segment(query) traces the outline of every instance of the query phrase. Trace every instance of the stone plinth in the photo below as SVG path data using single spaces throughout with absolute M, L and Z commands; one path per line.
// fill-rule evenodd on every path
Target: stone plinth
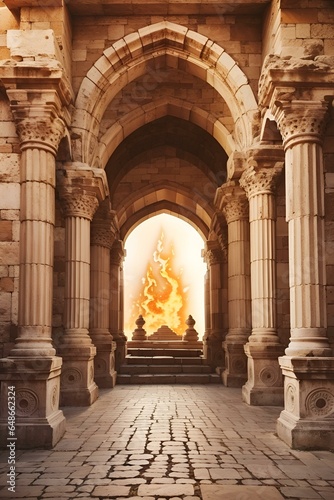
M 47 448 L 52 447 L 61 439 L 65 432 L 65 417 L 59 407 L 60 375 L 62 361 L 59 357 L 31 358 L 30 357 L 13 358 L 0 360 L 0 365 L 2 384 L 1 397 L 0 444 L 2 448 L 6 447 L 8 434 L 8 398 L 14 391 L 15 395 L 16 416 L 15 421 L 15 435 L 17 446 L 21 448 Z
M 279 437 L 294 449 L 322 449 L 333 450 L 334 446 L 334 392 L 333 388 L 334 374 L 334 358 L 324 357 L 293 357 L 283 356 L 279 361 L 285 379 L 284 384 L 285 404 L 277 423 L 277 432 Z
M 246 354 L 248 359 L 248 379 L 246 383 L 242 388 L 242 398 L 248 404 L 256 406 L 279 406 L 283 405 L 283 377 L 278 363 L 278 359 L 284 352 L 284 347 L 279 344 L 258 343 L 258 344 L 248 342 L 244 348 Z
M 190 314 L 188 318 L 186 321 L 186 323 L 188 326 L 182 338 L 183 341 L 188 342 L 194 342 L 198 341 L 198 334 L 194 327 L 195 323 L 196 323 L 192 316 Z

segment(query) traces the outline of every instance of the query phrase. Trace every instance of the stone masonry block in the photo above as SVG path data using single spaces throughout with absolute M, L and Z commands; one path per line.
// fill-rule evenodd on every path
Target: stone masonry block
M 13 225 L 12 221 L 2 220 L 0 222 L 0 241 L 11 241 L 12 239 L 12 225 Z

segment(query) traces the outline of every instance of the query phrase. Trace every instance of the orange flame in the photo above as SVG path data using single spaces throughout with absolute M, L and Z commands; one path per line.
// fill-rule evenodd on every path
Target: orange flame
M 134 301 L 132 317 L 132 328 L 137 317 L 141 314 L 144 318 L 146 323 L 144 327 L 149 335 L 153 333 L 162 325 L 167 325 L 177 334 L 182 335 L 187 327 L 185 323 L 187 317 L 185 309 L 187 305 L 188 299 L 187 293 L 188 289 L 182 284 L 181 273 L 177 274 L 173 269 L 173 262 L 174 252 L 172 246 L 168 256 L 163 253 L 163 244 L 164 234 L 162 233 L 160 238 L 157 243 L 157 247 L 153 254 L 153 259 L 148 264 L 145 278 L 143 278 L 143 286 L 137 300 Z

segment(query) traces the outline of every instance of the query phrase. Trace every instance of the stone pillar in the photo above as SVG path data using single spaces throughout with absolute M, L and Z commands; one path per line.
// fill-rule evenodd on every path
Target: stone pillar
M 223 373 L 223 382 L 225 386 L 240 387 L 247 381 L 247 357 L 244 351 L 244 347 L 251 332 L 251 311 L 250 278 L 249 209 L 248 201 L 244 192 L 235 181 L 231 181 L 219 188 L 219 208 L 224 213 L 228 226 L 228 307 L 229 329 L 223 345 L 225 352 L 225 369 Z
M 281 101 L 275 100 L 274 113 L 281 132 L 286 156 L 286 214 L 289 230 L 289 263 L 291 334 L 289 345 L 280 361 L 284 376 L 285 398 L 285 408 L 278 419 L 277 430 L 279 436 L 293 448 L 310 448 L 334 449 L 334 428 L 333 424 L 334 408 L 334 360 L 326 333 L 327 323 L 325 280 L 324 194 L 324 184 L 322 139 L 328 111 L 328 103 L 324 101 Z
M 122 329 L 121 328 L 123 319 L 120 317 L 122 313 L 121 308 L 121 266 L 124 256 L 123 244 L 121 240 L 115 240 L 111 249 L 110 256 L 110 331 L 116 343 L 115 362 L 117 371 L 124 361 L 126 354 L 126 343 L 127 339 Z
M 61 358 L 55 356 L 55 351 L 51 339 L 52 321 L 54 232 L 55 216 L 55 155 L 65 129 L 64 123 L 60 116 L 61 104 L 56 91 L 26 90 L 7 90 L 11 105 L 21 146 L 20 245 L 20 276 L 19 287 L 18 336 L 9 357 L 1 361 L 1 414 L 6 416 L 6 422 L 1 424 L 1 445 L 7 437 L 8 387 L 12 385 L 16 400 L 16 422 L 15 437 L 20 448 L 51 447 L 56 444 L 65 432 L 65 418 L 59 408 L 60 373 L 62 362 Z
M 209 364 L 214 368 L 221 367 L 224 361 L 224 354 L 222 344 L 224 332 L 223 331 L 223 311 L 222 282 L 223 274 L 222 270 L 224 259 L 224 255 L 222 250 L 218 241 L 207 241 L 206 245 L 205 258 L 208 266 L 210 291 L 209 289 L 210 305 L 210 328 L 206 333 L 203 340 L 203 344 L 204 356 Z
M 114 387 L 116 382 L 115 357 L 116 343 L 110 333 L 109 328 L 110 290 L 110 250 L 115 237 L 115 231 L 112 225 L 111 214 L 109 206 L 111 204 L 106 203 L 104 208 L 101 206 L 93 221 L 91 229 L 91 258 L 90 279 L 90 325 L 89 332 L 96 349 L 96 355 L 94 359 L 94 363 L 95 381 L 99 387 Z
M 89 335 L 90 289 L 90 229 L 91 221 L 103 196 L 103 175 L 73 163 L 72 168 L 58 172 L 58 184 L 65 220 L 65 271 L 66 275 L 65 288 L 65 313 L 64 322 L 65 332 L 62 343 L 58 350 L 63 359 L 63 367 L 61 379 L 61 404 L 67 406 L 89 406 L 98 398 L 98 388 L 94 380 L 94 357 L 97 351 Z
M 245 347 L 245 351 L 248 358 L 248 379 L 242 391 L 244 401 L 252 405 L 281 405 L 283 401 L 283 379 L 277 358 L 283 353 L 283 347 L 278 340 L 276 320 L 276 300 L 275 225 L 276 217 L 274 191 L 277 178 L 280 174 L 283 166 L 281 149 L 277 150 L 264 148 L 252 151 L 248 161 L 249 166 L 240 178 L 240 185 L 245 189 L 249 202 L 250 239 L 251 284 L 252 333 Z

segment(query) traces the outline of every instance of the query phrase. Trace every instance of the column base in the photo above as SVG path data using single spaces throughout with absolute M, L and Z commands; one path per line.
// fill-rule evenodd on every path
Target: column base
M 315 449 L 334 450 L 334 357 L 328 357 L 292 357 L 284 356 L 278 359 L 284 375 L 285 406 L 277 422 L 277 432 L 279 437 L 292 448 L 307 450 Z
M 222 374 L 222 380 L 224 385 L 230 387 L 242 387 L 247 380 L 247 357 L 244 351 L 244 343 L 246 342 L 246 338 L 244 342 L 234 342 L 226 340 L 223 344 L 223 348 L 225 352 L 225 365 L 226 367 Z
M 115 367 L 116 371 L 118 371 L 120 367 L 124 362 L 127 352 L 127 337 L 122 333 L 117 332 L 113 333 L 112 331 L 113 340 L 114 339 L 116 343 L 115 360 Z
M 98 388 L 94 380 L 94 356 L 96 352 L 95 346 L 88 346 L 81 348 L 70 348 L 62 347 L 59 351 L 64 353 L 63 358 L 63 367 L 61 375 L 60 402 L 60 406 L 89 406 L 93 404 L 98 397 Z
M 206 361 L 208 365 L 215 369 L 219 367 L 224 368 L 225 366 L 225 359 L 223 347 L 223 335 L 221 332 L 217 332 L 213 333 L 211 331 L 209 335 L 206 334 L 203 339 L 203 354 Z
M 60 357 L 39 358 L 29 358 L 9 357 L 0 361 L 1 376 L 1 413 L 4 417 L 0 420 L 0 444 L 3 449 L 9 444 L 12 438 L 18 438 L 14 442 L 17 449 L 52 448 L 61 439 L 65 432 L 66 422 L 63 412 L 59 408 L 60 373 L 62 362 Z M 15 411 L 15 421 L 14 436 L 9 435 L 8 422 L 7 418 L 14 404 Z M 15 400 L 8 398 L 14 394 Z M 10 401 L 13 405 L 9 405 Z
M 243 401 L 250 405 L 259 406 L 283 406 L 284 400 L 283 379 L 278 359 L 284 352 L 284 347 L 279 344 L 252 343 L 248 342 L 244 349 L 248 359 L 248 379 L 242 390 L 242 397 Z
M 95 344 L 97 351 L 94 360 L 94 365 L 95 381 L 99 388 L 113 388 L 116 383 L 117 373 L 115 370 L 115 360 L 116 342 L 112 341 L 104 344 L 96 343 Z

